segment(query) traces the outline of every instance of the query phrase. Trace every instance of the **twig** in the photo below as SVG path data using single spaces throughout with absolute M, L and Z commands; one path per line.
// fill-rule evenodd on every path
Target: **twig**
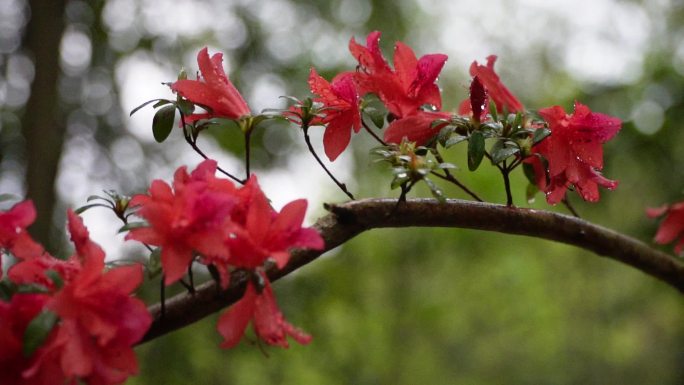
M 320 251 L 308 250 L 295 250 L 286 266 L 282 270 L 270 269 L 267 273 L 270 280 L 274 281 L 287 275 L 314 260 L 324 253 L 346 242 L 364 231 L 377 228 L 422 227 L 442 227 L 465 228 L 529 236 L 573 245 L 631 266 L 658 279 L 684 293 L 684 264 L 681 260 L 655 249 L 640 241 L 620 233 L 571 216 L 551 212 L 460 200 L 448 200 L 442 203 L 432 199 L 409 199 L 397 208 L 396 215 L 388 215 L 396 207 L 396 199 L 366 199 L 326 207 L 331 213 L 319 219 L 314 226 L 325 240 L 325 249 Z M 229 287 L 217 294 L 217 283 L 213 281 L 205 283 L 197 288 L 194 296 L 187 293 L 177 295 L 167 301 L 165 317 L 161 318 L 162 309 L 159 304 L 150 306 L 149 309 L 154 318 L 153 324 L 142 342 L 150 340 L 195 322 L 235 302 L 243 295 L 248 277 L 244 272 L 236 271 L 231 274 Z

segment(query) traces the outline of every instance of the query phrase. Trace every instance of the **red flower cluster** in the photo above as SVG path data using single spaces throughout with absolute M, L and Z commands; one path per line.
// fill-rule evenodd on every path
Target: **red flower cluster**
M 539 110 L 539 114 L 547 121 L 552 134 L 533 149 L 545 158 L 549 168 L 545 170 L 539 158 L 531 156 L 530 160 L 535 168 L 535 172 L 538 187 L 547 194 L 547 201 L 551 204 L 556 204 L 564 198 L 568 187 L 573 186 L 579 195 L 585 200 L 592 202 L 599 201 L 598 185 L 612 190 L 617 187 L 617 181 L 608 180 L 597 171 L 603 168 L 603 144 L 617 134 L 621 127 L 620 119 L 603 114 L 593 112 L 585 105 L 575 101 L 575 112 L 571 115 L 566 114 L 562 107 L 556 106 Z
M 674 250 L 676 254 L 681 254 L 684 249 L 684 201 L 669 205 L 665 205 L 658 208 L 651 208 L 647 209 L 647 216 L 654 218 L 664 216 L 664 220 L 662 221 L 654 239 L 656 243 L 663 244 L 667 244 L 676 240 L 676 244 Z
M 130 296 L 142 281 L 142 269 L 139 264 L 105 270 L 103 250 L 89 239 L 89 234 L 79 216 L 68 211 L 69 229 L 76 251 L 68 260 L 57 259 L 44 252 L 34 253 L 40 247 L 24 232 L 35 216 L 32 203 L 26 200 L 1 215 L 24 219 L 15 222 L 15 227 L 1 227 L 0 232 L 4 248 L 18 258 L 19 262 L 8 270 L 8 278 L 16 285 L 26 285 L 40 292 L 36 294 L 25 294 L 20 290 L 14 293 L 7 302 L 0 300 L 0 383 L 9 385 L 74 384 L 79 380 L 89 384 L 119 384 L 138 371 L 137 361 L 131 346 L 141 339 L 151 324 L 151 318 L 143 302 Z M 38 322 L 38 330 L 27 331 L 39 318 L 48 324 Z M 5 242 L 14 236 L 15 242 Z M 21 249 L 20 244 L 27 245 L 26 249 Z M 31 346 L 37 337 L 39 343 Z
M 132 229 L 126 238 L 161 247 L 161 261 L 167 285 L 179 280 L 196 258 L 201 262 L 215 267 L 221 273 L 221 285 L 228 286 L 229 272 L 235 269 L 246 269 L 260 284 L 250 283 L 245 296 L 219 320 L 218 329 L 227 340 L 222 346 L 233 346 L 238 342 L 249 320 L 254 319 L 256 333 L 269 344 L 288 346 L 284 336 L 290 334 L 300 342 L 308 341 L 285 321 L 277 308 L 267 277 L 263 274 L 264 264 L 271 260 L 280 268 L 288 262 L 291 248 L 323 249 L 324 245 L 322 238 L 315 230 L 302 227 L 307 204 L 305 200 L 297 200 L 288 204 L 278 213 L 272 208 L 253 175 L 243 187 L 237 188 L 230 181 L 215 177 L 216 161 L 205 160 L 190 174 L 184 166 L 177 170 L 174 177 L 173 187 L 159 180 L 153 182 L 147 195 L 139 195 L 132 198 L 131 205 L 140 207 L 137 214 L 148 221 L 149 227 Z
M 251 114 L 249 107 L 241 95 L 227 77 L 222 66 L 222 54 L 218 53 L 210 57 L 206 47 L 198 53 L 197 60 L 203 80 L 179 80 L 171 85 L 171 89 L 190 101 L 207 109 L 207 113 L 201 114 L 194 114 L 186 118 L 187 122 L 214 117 L 221 117 L 231 119 L 238 119 Z
M 498 75 L 494 70 L 494 65 L 497 59 L 497 55 L 491 55 L 487 57 L 487 66 L 480 65 L 476 60 L 471 65 L 469 73 L 473 78 L 473 83 L 479 83 L 485 89 L 481 90 L 492 99 L 495 104 L 498 111 L 502 112 L 506 110 L 510 113 L 523 112 L 525 107 L 522 104 L 508 89 L 501 81 Z M 483 99 L 476 91 L 474 96 L 471 86 L 471 97 L 463 101 L 459 107 L 459 114 L 464 115 L 468 115 L 479 109 L 477 107 L 473 108 L 473 97 Z M 487 98 L 485 97 L 482 103 L 475 103 L 482 112 L 485 116 L 489 109 Z
M 324 146 L 326 154 L 331 161 L 336 159 L 343 150 L 348 146 L 352 129 L 356 132 L 360 131 L 361 121 L 359 110 L 360 98 L 370 93 L 377 95 L 391 113 L 392 122 L 385 133 L 384 141 L 398 144 L 405 135 L 411 141 L 425 142 L 437 132 L 440 127 L 432 127 L 432 121 L 449 118 L 449 114 L 434 112 L 430 109 L 441 109 L 441 96 L 436 80 L 448 56 L 441 54 L 429 54 L 418 59 L 412 49 L 400 41 L 396 43 L 392 70 L 383 56 L 379 46 L 380 32 L 375 31 L 368 35 L 365 46 L 360 45 L 352 38 L 349 44 L 350 53 L 360 62 L 357 71 L 339 74 L 330 84 L 312 69 L 309 83 L 312 93 L 318 96 L 313 100 L 323 104 L 323 118 L 316 123 L 327 125 L 324 137 Z

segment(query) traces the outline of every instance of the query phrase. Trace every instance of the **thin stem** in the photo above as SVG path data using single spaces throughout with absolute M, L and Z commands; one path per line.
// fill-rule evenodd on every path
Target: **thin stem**
M 372 130 L 366 123 L 362 118 L 361 120 L 362 124 L 365 130 L 377 141 L 384 146 L 387 146 L 387 143 L 383 140 L 375 133 Z
M 244 136 L 245 140 L 245 162 L 246 176 L 245 181 L 249 180 L 250 174 L 250 153 L 251 145 L 250 147 L 251 137 L 251 130 L 246 132 L 245 132 Z
M 511 191 L 509 175 L 510 171 L 506 166 L 505 161 L 504 159 L 504 165 L 502 169 L 502 173 L 507 197 L 507 203 L 506 205 L 510 207 L 513 206 L 513 200 Z
M 188 274 L 189 280 L 189 289 L 188 289 L 191 294 L 194 294 L 195 292 L 194 276 L 192 268 L 192 264 L 195 262 L 193 260 L 188 267 L 187 276 Z
M 308 126 L 303 126 L 302 129 L 303 129 L 305 141 L 310 152 L 314 157 L 319 164 L 324 170 L 327 174 L 334 182 L 351 200 L 355 199 L 353 195 L 348 191 L 345 184 L 337 180 L 324 164 L 315 151 L 311 143 L 310 138 L 308 134 Z
M 165 275 L 163 274 L 161 275 L 160 294 L 160 319 L 164 319 L 166 311 L 166 307 L 165 282 Z
M 562 200 L 562 202 L 564 205 L 572 214 L 574 216 L 577 218 L 581 218 L 577 211 L 574 208 L 570 203 L 566 195 Z
M 462 183 L 454 176 L 450 172 L 448 169 L 443 169 L 445 175 L 443 176 L 440 174 L 433 171 L 432 174 L 444 180 L 451 182 L 457 186 L 474 199 L 479 202 L 484 202 L 481 198 L 466 186 Z M 445 163 L 440 153 L 436 149 L 432 149 L 432 152 L 436 160 L 440 163 Z
M 210 159 L 197 145 L 197 141 L 198 135 L 194 134 L 188 134 L 186 130 L 186 123 L 182 112 L 180 115 L 184 133 L 184 137 L 187 143 L 191 146 L 194 151 L 200 155 L 203 159 Z M 238 183 L 243 184 L 247 182 L 241 180 L 230 173 L 218 166 L 217 165 L 217 170 L 231 179 Z

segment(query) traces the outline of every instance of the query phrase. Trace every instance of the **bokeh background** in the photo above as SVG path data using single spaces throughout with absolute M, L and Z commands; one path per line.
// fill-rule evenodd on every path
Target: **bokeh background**
M 466 95 L 469 63 L 497 53 L 497 69 L 505 82 L 530 110 L 557 104 L 569 110 L 576 99 L 599 111 L 620 117 L 625 122 L 619 135 L 605 147 L 605 176 L 621 181 L 616 192 L 603 191 L 600 204 L 587 204 L 571 197 L 582 217 L 649 242 L 658 223 L 645 217 L 643 208 L 682 199 L 684 184 L 684 7 L 679 0 L 490 0 L 416 1 L 346 0 L 320 1 L 280 0 L 1 0 L 0 9 L 0 192 L 33 198 L 41 215 L 32 232 L 55 253 L 68 253 L 63 234 L 64 208 L 82 206 L 88 196 L 110 188 L 126 194 L 142 192 L 153 178 L 169 179 L 174 169 L 183 164 L 193 166 L 200 161 L 176 132 L 163 146 L 154 142 L 151 132 L 152 108 L 127 116 L 134 107 L 152 98 L 173 97 L 163 82 L 174 81 L 181 66 L 194 75 L 196 53 L 203 46 L 225 53 L 224 65 L 254 111 L 285 106 L 281 95 L 308 96 L 306 79 L 311 65 L 327 78 L 356 66 L 346 47 L 351 35 L 362 41 L 371 30 L 383 31 L 382 45 L 389 57 L 397 39 L 410 44 L 419 54 L 442 52 L 450 56 L 440 79 L 445 109 L 454 109 Z M 455 229 L 404 229 L 367 232 L 275 285 L 280 304 L 288 319 L 316 336 L 311 346 L 261 350 L 248 342 L 231 351 L 220 351 L 215 316 L 138 348 L 142 373 L 125 384 L 501 384 L 684 384 L 684 304 L 679 292 L 637 271 L 578 249 L 541 240 Z M 263 186 L 277 207 L 299 196 L 311 200 L 310 221 L 323 214 L 321 202 L 345 200 L 306 153 L 298 128 L 281 124 L 258 130 L 254 160 Z M 370 161 L 367 151 L 375 145 L 362 134 L 353 138 L 353 148 L 330 167 L 361 197 L 392 196 L 387 169 Z M 145 252 L 132 243 L 124 243 L 111 212 L 92 210 L 84 215 L 95 239 L 105 247 L 110 259 L 144 259 Z M 224 128 L 204 137 L 201 146 L 224 166 L 241 174 L 240 133 Z M 489 201 L 504 202 L 502 182 L 490 166 L 473 175 L 462 166 L 456 175 Z M 526 207 L 524 178 L 517 174 L 513 181 L 516 204 Z M 463 166 L 465 154 L 455 150 L 448 160 Z M 532 206 L 564 212 L 562 207 L 549 208 L 540 195 Z M 142 294 L 155 302 L 154 279 Z M 465 198 L 461 192 L 447 188 L 449 196 Z M 321 132 L 314 132 L 314 141 L 320 144 Z

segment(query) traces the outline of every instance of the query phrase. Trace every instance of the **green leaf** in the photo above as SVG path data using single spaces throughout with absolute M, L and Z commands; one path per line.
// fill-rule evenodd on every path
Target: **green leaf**
M 47 338 L 58 320 L 58 316 L 53 312 L 49 310 L 44 310 L 36 316 L 28 325 L 24 333 L 23 340 L 23 353 L 25 357 L 30 357 L 43 343 Z
M 146 227 L 150 226 L 145 222 L 131 222 L 121 227 L 118 231 L 118 233 L 120 233 L 134 229 Z
M 473 131 L 468 139 L 468 167 L 470 171 L 475 171 L 479 166 L 484 156 L 485 150 L 485 139 L 481 131 Z
M 161 248 L 155 248 L 152 252 L 147 263 L 147 270 L 148 278 L 152 279 L 159 275 L 162 271 L 161 258 Z
M 176 107 L 172 105 L 168 105 L 158 110 L 155 114 L 153 120 L 153 134 L 155 139 L 158 143 L 162 143 L 168 137 L 172 130 L 175 116 Z
M 6 193 L 4 194 L 0 194 L 0 202 L 8 201 L 13 200 L 17 200 L 21 199 L 17 196 L 13 194 Z
M 457 134 L 455 134 L 445 141 L 444 146 L 445 148 L 449 148 L 455 145 L 468 139 L 468 137 Z
M 16 291 L 16 285 L 11 282 L 6 280 L 2 280 L 1 282 L 0 280 L 0 298 L 4 301 L 9 302 L 10 301 L 12 296 Z
M 58 289 L 62 287 L 64 283 L 63 279 L 56 270 L 49 269 L 45 271 L 45 275 L 53 282 Z
M 385 112 L 379 109 L 372 107 L 368 107 L 363 110 L 365 114 L 370 118 L 375 127 L 382 129 L 385 124 Z
M 446 199 L 442 190 L 431 180 L 427 178 L 423 178 L 424 181 L 428 186 L 433 196 L 437 199 L 442 203 L 443 203 L 447 200 Z
M 74 211 L 75 214 L 79 214 L 79 215 L 89 209 L 95 207 L 102 207 L 110 209 L 111 207 L 104 204 L 97 203 L 95 204 L 91 204 L 85 205 L 80 207 L 75 210 Z
M 139 110 L 148 105 L 152 103 L 161 101 L 164 99 L 152 99 L 136 107 L 130 112 L 129 116 L 131 116 Z
M 523 172 L 530 184 L 532 184 L 536 185 L 536 175 L 534 169 L 534 168 L 531 164 L 527 163 L 523 163 Z
M 530 183 L 528 183 L 526 190 L 526 197 L 528 204 L 530 204 L 534 203 L 535 197 L 535 196 L 539 190 L 536 184 Z
M 516 146 L 506 146 L 505 140 L 500 139 L 491 147 L 491 158 L 492 164 L 498 164 L 514 154 L 519 153 L 520 149 Z
M 489 106 L 489 112 L 491 116 L 493 121 L 498 122 L 499 118 L 498 117 L 498 113 L 496 105 L 497 104 L 492 101 L 490 101 Z
M 533 144 L 536 144 L 540 142 L 551 134 L 551 131 L 547 128 L 543 127 L 545 128 L 540 128 L 534 131 L 533 138 Z
M 180 100 L 175 103 L 177 107 L 183 115 L 187 116 L 192 114 L 194 112 L 195 106 L 193 103 L 187 100 L 183 99 Z

